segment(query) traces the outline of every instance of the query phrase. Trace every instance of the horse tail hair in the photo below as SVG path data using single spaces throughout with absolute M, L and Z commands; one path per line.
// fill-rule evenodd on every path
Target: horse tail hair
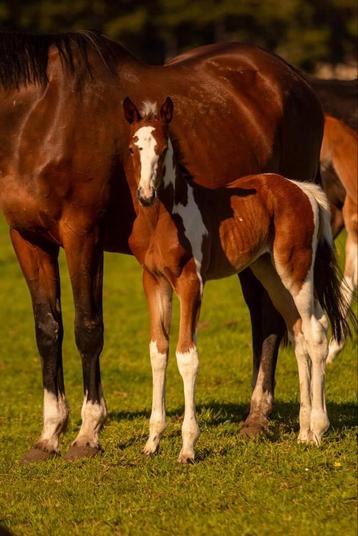
M 357 320 L 352 310 L 346 300 L 343 283 L 341 283 L 342 275 L 338 266 L 330 222 L 330 211 L 328 199 L 322 189 L 317 185 L 309 183 L 296 183 L 306 194 L 309 198 L 315 202 L 318 209 L 318 226 L 317 243 L 314 266 L 314 286 L 316 297 L 330 320 L 333 337 L 339 342 L 343 341 L 351 333 L 349 323 L 350 319 L 357 326 Z

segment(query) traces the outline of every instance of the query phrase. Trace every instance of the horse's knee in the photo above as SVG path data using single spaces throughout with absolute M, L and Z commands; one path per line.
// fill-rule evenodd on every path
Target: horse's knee
M 101 318 L 90 318 L 82 317 L 77 319 L 75 325 L 75 336 L 77 348 L 83 357 L 95 356 L 98 357 L 103 348 L 103 322 Z
M 35 305 L 34 309 L 36 336 L 37 343 L 41 357 L 45 358 L 55 350 L 62 341 L 63 335 L 63 328 L 61 318 L 56 316 L 47 306 L 41 305 Z

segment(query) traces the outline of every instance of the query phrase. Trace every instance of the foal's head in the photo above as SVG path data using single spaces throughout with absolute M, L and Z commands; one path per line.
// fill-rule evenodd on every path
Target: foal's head
M 123 104 L 124 112 L 126 119 L 131 126 L 129 150 L 131 154 L 134 174 L 137 186 L 137 196 L 142 206 L 151 206 L 156 198 L 157 192 L 163 177 L 163 164 L 168 145 L 168 125 L 172 118 L 173 112 L 173 101 L 168 97 L 162 105 L 158 113 L 157 107 L 155 103 L 144 102 L 141 112 L 127 96 Z

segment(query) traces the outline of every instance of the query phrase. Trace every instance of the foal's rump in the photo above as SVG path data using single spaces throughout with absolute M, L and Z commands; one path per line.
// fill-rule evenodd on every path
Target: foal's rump
M 238 213 L 235 218 L 240 220 L 240 207 L 251 210 L 253 216 L 250 220 L 248 231 L 264 236 L 271 241 L 271 252 L 274 265 L 284 284 L 290 291 L 298 292 L 310 274 L 313 265 L 314 288 L 315 296 L 330 320 L 334 337 L 339 341 L 349 333 L 349 326 L 345 316 L 346 306 L 344 296 L 340 288 L 340 281 L 330 223 L 330 215 L 328 199 L 322 189 L 315 184 L 296 182 L 274 173 L 266 173 L 242 178 L 230 183 L 227 189 L 236 193 L 240 198 L 240 202 L 237 206 Z M 269 225 L 272 229 L 264 229 Z

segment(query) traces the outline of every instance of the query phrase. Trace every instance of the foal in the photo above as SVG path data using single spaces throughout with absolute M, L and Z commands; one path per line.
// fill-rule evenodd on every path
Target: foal
M 193 183 L 175 159 L 172 142 L 168 134 L 168 125 L 172 118 L 173 104 L 168 97 L 158 113 L 156 104 L 145 102 L 140 113 L 128 96 L 124 102 L 125 117 L 131 125 L 127 175 L 137 215 L 129 242 L 131 250 L 143 267 L 143 281 L 151 318 L 150 354 L 153 376 L 153 395 L 149 438 L 143 451 L 149 455 L 157 450 L 161 435 L 165 428 L 165 377 L 168 355 L 172 288 L 180 299 L 180 327 L 176 355 L 178 367 L 184 383 L 185 410 L 182 432 L 183 443 L 178 462 L 185 463 L 194 461 L 194 447 L 199 435 L 195 409 L 195 386 L 199 365 L 196 341 L 196 330 L 204 285 L 207 280 L 221 278 L 237 273 L 249 266 L 267 290 L 274 304 L 283 317 L 294 345 L 300 377 L 301 399 L 299 441 L 318 443 L 329 425 L 326 409 L 324 389 L 324 372 L 327 353 L 327 323 L 323 308 L 332 321 L 334 333 L 339 340 L 347 327 L 340 310 L 341 300 L 335 266 L 327 201 L 321 189 L 315 185 L 296 183 L 275 174 L 254 175 L 236 180 L 227 187 L 211 190 Z M 326 267 L 316 284 L 317 270 L 323 261 Z

